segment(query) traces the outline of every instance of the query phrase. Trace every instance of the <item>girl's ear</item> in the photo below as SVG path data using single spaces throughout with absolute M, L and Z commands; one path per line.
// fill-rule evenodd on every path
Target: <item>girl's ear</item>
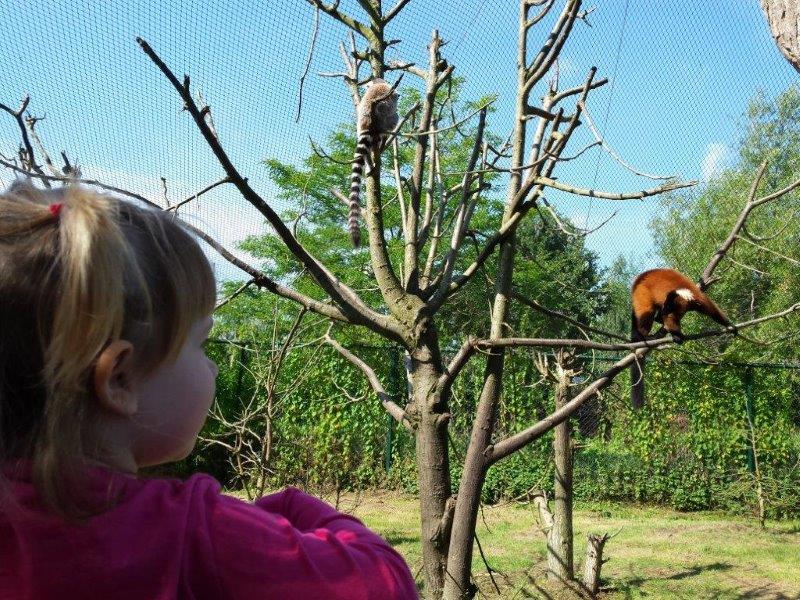
M 107 346 L 100 354 L 96 362 L 93 375 L 93 380 L 95 396 L 101 407 L 119 416 L 128 417 L 136 413 L 138 404 L 133 384 L 133 345 L 125 340 L 116 340 Z

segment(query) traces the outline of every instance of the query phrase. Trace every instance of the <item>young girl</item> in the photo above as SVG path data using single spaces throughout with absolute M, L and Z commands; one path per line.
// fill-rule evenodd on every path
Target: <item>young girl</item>
M 94 598 L 133 599 L 201 598 L 356 599 L 417 598 L 415 584 L 403 559 L 383 540 L 352 517 L 340 513 L 323 502 L 291 488 L 249 504 L 220 493 L 220 485 L 208 475 L 194 475 L 186 481 L 136 478 L 139 468 L 180 460 L 191 451 L 214 395 L 217 368 L 204 354 L 203 345 L 212 323 L 216 287 L 209 263 L 188 230 L 170 215 L 104 196 L 76 186 L 50 192 L 19 184 L 0 196 L 0 565 L 0 599 Z

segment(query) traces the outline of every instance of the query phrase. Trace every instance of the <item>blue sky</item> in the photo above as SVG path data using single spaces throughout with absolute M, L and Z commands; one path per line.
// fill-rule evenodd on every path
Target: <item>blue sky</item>
M 342 70 L 336 47 L 345 30 L 323 16 L 300 122 L 294 123 L 298 83 L 307 55 L 314 11 L 303 0 L 206 2 L 169 0 L 117 2 L 48 0 L 7 0 L 0 5 L 4 34 L 0 40 L 0 101 L 14 106 L 29 91 L 33 113 L 48 116 L 39 129 L 53 151 L 65 149 L 83 165 L 86 174 L 160 198 L 160 176 L 168 178 L 170 195 L 175 201 L 219 178 L 221 171 L 165 80 L 134 43 L 135 35 L 145 37 L 178 74 L 188 72 L 211 104 L 222 141 L 236 163 L 268 200 L 275 194 L 259 162 L 267 156 L 294 163 L 309 152 L 308 135 L 322 141 L 335 124 L 353 117 L 348 95 L 339 81 L 317 77 L 316 72 Z M 561 86 L 578 85 L 593 64 L 613 82 L 590 97 L 589 109 L 611 145 L 629 162 L 648 172 L 700 179 L 733 159 L 746 102 L 760 89 L 773 96 L 797 80 L 797 75 L 775 48 L 756 0 L 726 0 L 709 3 L 684 0 L 597 2 L 586 26 L 579 23 L 561 58 Z M 432 28 L 450 42 L 443 52 L 467 80 L 466 97 L 497 93 L 499 97 L 490 126 L 500 133 L 508 131 L 513 100 L 517 3 L 510 0 L 461 0 L 456 9 L 443 10 L 441 1 L 414 0 L 387 33 L 403 40 L 393 57 L 422 63 Z M 587 241 L 606 264 L 621 253 L 643 266 L 656 263 L 646 225 L 656 208 L 655 200 L 619 204 L 551 194 L 550 199 L 575 222 L 595 224 L 619 208 L 618 216 Z M 265 231 L 261 217 L 230 189 L 218 189 L 186 214 L 230 246 L 247 234 Z M 652 182 L 633 177 L 598 151 L 559 173 L 561 179 L 579 186 L 621 191 L 652 186 Z M 0 152 L 13 153 L 17 137 L 11 118 L 0 119 Z M 217 260 L 221 277 L 233 277 L 236 272 Z M 355 0 L 344 0 L 340 6 L 357 15 Z M 530 37 L 533 47 L 546 33 L 541 29 Z

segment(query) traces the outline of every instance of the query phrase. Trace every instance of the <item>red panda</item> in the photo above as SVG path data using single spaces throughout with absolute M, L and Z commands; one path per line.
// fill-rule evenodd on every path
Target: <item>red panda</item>
M 662 323 L 665 330 L 670 333 L 676 343 L 682 343 L 681 318 L 689 311 L 695 311 L 706 315 L 726 327 L 733 325 L 725 314 L 690 278 L 675 270 L 662 268 L 647 271 L 641 274 L 634 280 L 632 288 L 632 319 L 631 342 L 642 341 L 648 338 L 654 321 Z M 631 365 L 631 401 L 634 409 L 644 406 L 644 357 Z

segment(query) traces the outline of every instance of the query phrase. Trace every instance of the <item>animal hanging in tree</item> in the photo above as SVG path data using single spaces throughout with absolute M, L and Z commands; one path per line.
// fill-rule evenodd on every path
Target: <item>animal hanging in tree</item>
M 361 180 L 364 173 L 364 166 L 367 161 L 377 160 L 377 155 L 382 149 L 388 134 L 397 126 L 399 119 L 397 108 L 398 104 L 398 95 L 392 86 L 382 79 L 376 78 L 368 83 L 357 110 L 357 144 L 353 160 L 350 182 L 348 228 L 354 248 L 360 246 L 360 230 L 359 219 L 361 210 L 360 201 Z
M 686 312 L 695 311 L 706 315 L 727 328 L 733 325 L 723 311 L 689 278 L 676 270 L 662 268 L 647 271 L 639 275 L 634 281 L 632 288 L 632 321 L 631 342 L 642 341 L 648 339 L 654 320 L 663 323 L 663 329 L 670 333 L 676 343 L 682 343 L 683 339 L 680 323 Z M 641 408 L 644 404 L 644 357 L 631 365 L 631 401 L 634 409 Z

